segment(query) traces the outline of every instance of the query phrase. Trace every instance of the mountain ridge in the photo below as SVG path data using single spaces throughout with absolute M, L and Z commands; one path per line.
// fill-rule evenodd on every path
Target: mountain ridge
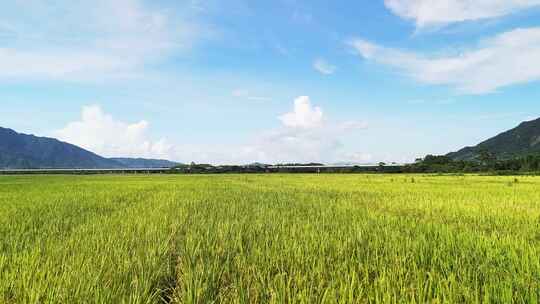
M 85 168 L 94 169 L 107 167 L 114 168 L 121 168 L 120 164 L 112 160 L 107 159 L 89 151 L 83 149 L 75 145 L 60 141 L 54 138 L 44 137 L 19 133 L 11 129 L 0 127 L 0 167 L 10 169 L 33 168 L 31 169 L 72 168 Z
M 483 151 L 487 151 L 497 158 L 502 160 L 526 156 L 532 154 L 536 154 L 540 153 L 540 118 L 523 122 L 516 127 L 501 133 L 482 142 L 475 146 L 466 147 L 455 152 L 448 153 L 447 156 L 455 160 L 478 160 L 479 154 Z
M 164 160 L 137 158 L 106 158 L 77 146 L 54 138 L 46 137 L 41 137 L 29 134 L 19 133 L 12 129 L 0 127 L 0 168 L 7 169 L 107 169 L 144 167 L 145 168 L 153 168 L 174 167 L 177 163 Z

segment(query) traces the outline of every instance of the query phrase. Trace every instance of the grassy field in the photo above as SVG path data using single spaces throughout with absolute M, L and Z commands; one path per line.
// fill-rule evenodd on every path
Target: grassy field
M 453 303 L 538 303 L 540 298 L 540 177 L 434 176 L 380 175 L 231 175 L 209 176 L 134 176 L 0 176 L 0 303 L 272 303 L 374 303 L 378 302 Z

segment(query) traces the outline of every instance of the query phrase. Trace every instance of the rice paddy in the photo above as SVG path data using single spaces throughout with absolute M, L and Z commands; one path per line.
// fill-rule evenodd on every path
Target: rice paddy
M 540 177 L 433 176 L 407 175 L 277 175 L 34 176 L 0 176 L 0 303 L 427 303 L 538 303 L 540 298 Z

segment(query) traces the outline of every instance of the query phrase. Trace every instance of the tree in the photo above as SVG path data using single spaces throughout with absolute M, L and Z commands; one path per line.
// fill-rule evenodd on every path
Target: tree
M 497 157 L 491 152 L 487 149 L 483 148 L 479 150 L 478 154 L 478 158 L 482 164 L 484 166 L 488 168 L 494 168 L 497 161 Z

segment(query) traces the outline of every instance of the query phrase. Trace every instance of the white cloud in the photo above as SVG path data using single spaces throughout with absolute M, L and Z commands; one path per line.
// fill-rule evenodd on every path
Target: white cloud
M 354 40 L 349 43 L 366 59 L 381 64 L 396 68 L 419 82 L 429 84 L 448 85 L 454 87 L 462 93 L 477 94 L 483 94 L 493 92 L 500 88 L 516 84 L 520 84 L 540 80 L 540 27 L 519 29 L 504 33 L 483 41 L 476 48 L 467 50 L 457 54 L 441 55 L 428 55 L 384 47 L 359 39 Z
M 123 61 L 106 54 L 98 54 L 90 52 L 81 51 L 73 52 L 56 51 L 30 52 L 18 50 L 0 48 L 0 78 L 6 78 L 10 79 L 19 78 L 44 79 L 69 79 L 74 80 L 89 79 L 94 77 L 98 74 L 106 72 L 112 72 L 130 69 L 140 63 L 134 58 L 127 58 Z
M 260 162 L 280 163 L 287 162 L 309 162 L 313 161 L 320 162 L 324 162 L 333 159 L 335 154 L 342 146 L 340 140 L 332 130 L 326 129 L 309 129 L 287 128 L 282 128 L 265 132 L 254 142 L 245 147 Z
M 155 141 L 151 140 L 147 134 L 149 123 L 143 120 L 136 123 L 127 123 L 120 121 L 114 119 L 111 115 L 104 113 L 100 107 L 95 105 L 83 107 L 82 111 L 81 120 L 69 123 L 62 129 L 53 133 L 59 139 L 76 145 L 103 156 L 110 157 L 136 157 L 159 158 L 171 158 L 174 147 L 168 143 L 166 139 L 162 139 Z
M 246 146 L 245 151 L 250 151 L 252 157 L 261 162 L 268 162 L 272 163 L 283 162 L 333 162 L 341 159 L 341 154 L 344 147 L 342 143 L 342 137 L 352 132 L 367 128 L 367 123 L 356 121 L 351 121 L 332 123 L 325 118 L 322 109 L 311 104 L 309 96 L 300 96 L 294 100 L 294 106 L 293 111 L 280 116 L 279 119 L 282 123 L 282 127 L 265 132 L 259 136 L 257 140 L 251 144 Z
M 513 13 L 517 11 L 540 5 L 540 0 L 385 0 L 384 2 L 387 8 L 397 15 L 403 18 L 414 20 L 418 28 L 429 26 L 446 24 L 465 21 L 471 21 L 489 18 L 499 17 Z
M 295 99 L 293 111 L 278 117 L 282 124 L 276 128 L 258 133 L 254 139 L 243 144 L 227 145 L 210 143 L 205 145 L 185 143 L 179 144 L 170 142 L 164 138 L 157 140 L 152 139 L 148 134 L 149 124 L 145 119 L 134 123 L 123 122 L 104 112 L 100 107 L 95 105 L 83 107 L 80 120 L 69 123 L 62 129 L 55 131 L 52 135 L 59 139 L 79 146 L 96 153 L 108 157 L 130 157 L 163 158 L 176 161 L 221 164 L 243 164 L 256 161 L 268 163 L 289 162 L 331 162 L 343 160 L 344 156 L 350 156 L 350 160 L 362 159 L 358 156 L 353 158 L 351 154 L 343 154 L 343 147 L 342 140 L 344 136 L 367 128 L 367 123 L 356 121 L 348 121 L 331 123 L 324 117 L 322 109 L 312 105 L 308 96 L 302 96 Z
M 79 81 L 98 80 L 105 78 L 121 78 L 132 77 L 150 63 L 161 60 L 173 51 L 189 48 L 200 34 L 200 25 L 179 16 L 171 15 L 170 11 L 160 10 L 144 5 L 141 0 L 116 0 L 76 1 L 56 0 L 50 1 L 40 0 L 7 2 L 0 4 L 0 18 L 10 25 L 12 38 L 8 46 L 0 47 L 0 79 L 43 79 Z
M 286 127 L 299 128 L 312 128 L 321 126 L 323 122 L 323 113 L 320 107 L 312 107 L 309 96 L 302 96 L 295 99 L 294 104 L 294 108 L 292 112 L 283 115 L 278 118 L 283 122 Z
M 325 119 L 322 109 L 311 104 L 309 96 L 295 98 L 293 111 L 277 117 L 281 122 L 281 126 L 258 133 L 253 140 L 248 141 L 244 144 L 240 144 L 236 146 L 222 145 L 189 145 L 175 146 L 175 160 L 220 164 L 243 164 L 251 162 L 273 163 L 294 162 L 332 162 L 344 159 L 342 138 L 351 133 L 368 128 L 366 123 L 355 121 L 349 121 L 332 123 Z M 237 93 L 241 93 L 240 89 Z
M 327 62 L 323 59 L 319 58 L 318 60 L 317 58 L 313 64 L 313 68 L 319 72 L 325 75 L 330 75 L 336 72 L 337 67 Z

